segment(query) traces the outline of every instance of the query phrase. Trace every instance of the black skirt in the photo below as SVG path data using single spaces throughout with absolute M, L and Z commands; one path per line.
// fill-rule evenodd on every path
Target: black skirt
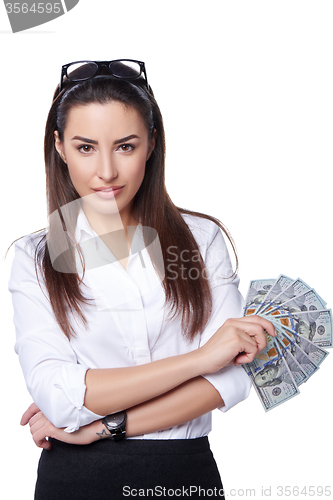
M 181 498 L 224 498 L 221 479 L 206 436 L 195 439 L 160 440 L 129 439 L 116 442 L 106 439 L 87 445 L 70 445 L 51 438 L 52 450 L 42 450 L 38 468 L 38 474 L 35 492 L 35 500 L 113 500 L 137 497 L 164 498 L 176 497 Z

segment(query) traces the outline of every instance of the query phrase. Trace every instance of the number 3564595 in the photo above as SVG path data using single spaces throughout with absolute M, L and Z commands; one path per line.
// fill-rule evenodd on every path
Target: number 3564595
M 28 13 L 41 14 L 45 13 L 49 14 L 52 13 L 57 14 L 61 13 L 61 2 L 55 3 L 50 2 L 46 3 L 34 3 L 31 5 L 24 3 L 15 2 L 13 3 L 5 3 L 6 10 L 8 14 L 13 14 L 11 13 L 17 14 L 21 13 L 23 14 Z

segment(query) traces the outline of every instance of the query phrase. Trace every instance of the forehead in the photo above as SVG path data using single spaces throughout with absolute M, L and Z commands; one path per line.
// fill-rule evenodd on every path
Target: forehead
M 112 101 L 107 103 L 91 103 L 84 105 L 73 106 L 69 111 L 65 130 L 68 134 L 75 132 L 76 135 L 84 135 L 89 136 L 94 135 L 123 136 L 134 134 L 140 135 L 148 133 L 144 122 L 137 110 L 133 107 L 127 106 L 117 101 Z

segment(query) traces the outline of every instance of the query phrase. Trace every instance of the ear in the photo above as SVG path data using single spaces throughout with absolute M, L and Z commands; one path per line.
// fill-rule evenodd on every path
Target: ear
M 55 148 L 59 154 L 62 160 L 67 164 L 65 155 L 63 149 L 63 144 L 60 140 L 58 130 L 54 131 L 55 147 Z
M 154 131 L 153 136 L 150 142 L 150 145 L 147 156 L 146 161 L 149 159 L 155 147 L 156 143 L 156 140 L 157 132 L 155 128 Z

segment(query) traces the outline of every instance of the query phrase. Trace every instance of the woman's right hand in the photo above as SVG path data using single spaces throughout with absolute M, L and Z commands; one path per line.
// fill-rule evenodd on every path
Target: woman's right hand
M 80 445 L 86 445 L 91 443 L 96 440 L 108 437 L 108 434 L 101 420 L 94 421 L 92 423 L 82 427 L 76 431 L 71 433 L 67 433 L 62 429 L 56 428 L 45 416 L 40 410 L 34 402 L 24 413 L 21 419 L 21 425 L 25 425 L 29 423 L 31 435 L 36 446 L 48 450 L 52 447 L 51 442 L 46 439 L 50 437 L 66 443 Z
M 271 322 L 261 317 L 254 315 L 232 319 L 228 319 L 203 346 L 198 349 L 202 364 L 202 374 L 213 373 L 232 363 L 236 366 L 246 363 L 250 363 L 259 352 L 264 349 L 267 343 L 266 333 L 272 336 L 276 336 L 275 328 Z

